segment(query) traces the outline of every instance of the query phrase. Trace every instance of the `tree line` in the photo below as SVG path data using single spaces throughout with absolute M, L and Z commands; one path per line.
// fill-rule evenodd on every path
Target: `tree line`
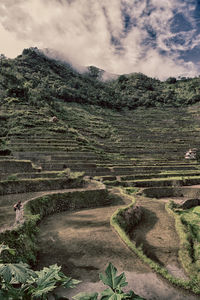
M 134 73 L 126 75 L 122 75 L 104 82 L 101 78 L 103 71 L 95 67 L 89 67 L 87 72 L 81 74 L 77 71 L 69 64 L 53 59 L 49 58 L 36 48 L 24 49 L 23 53 L 14 59 L 9 59 L 2 55 L 0 57 L 0 97 L 1 103 L 20 102 L 28 103 L 35 106 L 39 106 L 45 102 L 51 104 L 58 100 L 88 104 L 117 109 L 124 109 L 122 108 L 134 109 L 141 106 L 146 107 L 169 106 L 181 106 L 190 105 L 200 101 L 200 77 L 190 78 L 179 78 L 171 77 L 164 81 L 149 77 L 141 73 Z

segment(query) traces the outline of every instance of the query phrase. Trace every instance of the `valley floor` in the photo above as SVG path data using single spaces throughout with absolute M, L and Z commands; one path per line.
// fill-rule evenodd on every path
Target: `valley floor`
M 125 271 L 129 285 L 127 289 L 132 289 L 138 294 L 148 299 L 160 299 L 193 300 L 198 299 L 198 297 L 171 286 L 148 268 L 136 255 L 127 248 L 110 226 L 110 217 L 120 205 L 113 205 L 115 206 L 104 207 L 71 212 L 65 212 L 53 215 L 45 218 L 40 227 L 39 246 L 40 250 L 37 268 L 40 269 L 45 266 L 56 263 L 62 266 L 64 273 L 83 282 L 77 288 L 69 291 L 60 291 L 61 294 L 70 297 L 77 294 L 80 291 L 100 291 L 105 289 L 99 281 L 98 274 L 104 271 L 108 263 L 111 262 L 116 266 L 119 272 Z M 162 264 L 167 265 L 169 270 L 175 275 L 182 278 L 184 274 L 177 260 L 178 240 L 172 219 L 163 209 L 164 203 L 158 200 L 151 203 L 144 200 L 140 199 L 141 204 L 148 210 L 147 206 L 152 205 L 153 208 L 146 215 L 143 221 L 136 231 L 136 236 L 140 235 L 140 242 L 144 244 L 149 250 L 152 254 L 154 252 L 156 257 Z M 153 217 L 153 225 L 146 227 Z

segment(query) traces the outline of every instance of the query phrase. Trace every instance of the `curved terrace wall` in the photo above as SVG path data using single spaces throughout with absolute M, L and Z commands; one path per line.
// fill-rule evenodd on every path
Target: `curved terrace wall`
M 84 185 L 83 176 L 76 178 L 66 178 L 62 179 L 58 178 L 51 178 L 53 179 L 47 178 L 26 179 L 16 180 L 9 180 L 0 182 L 0 195 L 24 193 L 29 192 L 43 191 L 56 190 L 74 188 L 81 187 Z
M 155 271 L 159 274 L 161 275 L 173 284 L 178 286 L 192 291 L 197 294 L 200 294 L 200 287 L 198 282 L 197 281 L 196 277 L 191 276 L 189 280 L 185 280 L 183 279 L 177 278 L 170 274 L 168 270 L 163 266 L 159 264 L 147 256 L 146 255 L 143 251 L 141 247 L 136 247 L 136 242 L 132 241 L 129 235 L 130 226 L 127 222 L 126 213 L 131 210 L 133 213 L 132 215 L 134 219 L 132 222 L 133 227 L 131 229 L 133 232 L 135 226 L 137 225 L 139 220 L 137 217 L 137 211 L 135 216 L 134 214 L 134 202 L 135 200 L 133 198 L 133 203 L 126 207 L 121 208 L 116 211 L 111 218 L 111 224 L 115 229 L 120 237 L 131 250 L 141 259 L 146 263 Z M 172 189 L 171 192 L 173 192 Z M 166 208 L 168 211 L 167 207 Z
M 63 211 L 87 208 L 98 207 L 107 205 L 111 204 L 111 201 L 115 200 L 119 201 L 119 197 L 109 194 L 108 190 L 105 189 L 103 185 L 100 187 L 98 186 L 96 190 L 72 191 L 74 192 L 60 193 L 51 194 L 41 197 L 35 198 L 24 203 L 23 220 L 21 224 L 11 230 L 7 230 L 3 232 L 0 232 L 0 242 L 8 245 L 12 248 L 16 248 L 16 255 L 13 257 L 9 257 L 10 261 L 24 261 L 29 263 L 33 263 L 36 261 L 37 247 L 37 231 L 38 233 L 37 225 L 45 216 Z
M 1 160 L 0 163 L 0 172 L 3 173 L 9 174 L 13 173 L 22 172 L 33 172 L 38 170 L 38 169 L 33 167 L 32 162 L 29 160 Z
M 196 198 L 200 197 L 200 188 L 186 187 L 153 187 L 149 188 L 146 188 L 142 190 L 143 195 L 150 198 L 155 198 L 174 197 L 185 197 Z

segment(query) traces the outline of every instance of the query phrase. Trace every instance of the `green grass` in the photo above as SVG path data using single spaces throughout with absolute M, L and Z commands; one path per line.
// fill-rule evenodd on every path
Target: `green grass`
M 133 180 L 129 180 L 121 182 L 118 183 L 121 184 L 124 186 L 129 186 L 144 187 L 148 187 L 171 186 L 182 186 L 199 184 L 200 182 L 200 176 L 190 176 L 184 177 L 176 176 L 178 177 L 173 176 L 175 177 L 159 178 L 143 179 Z M 110 184 L 111 185 L 112 183 L 106 182 L 106 184 Z M 113 181 L 113 185 L 117 185 L 117 183 L 114 183 Z
M 73 147 L 63 147 L 63 141 L 69 139 L 75 142 L 83 143 L 77 147 L 82 151 L 87 148 L 103 157 L 111 159 L 115 158 L 119 160 L 130 157 L 130 162 L 136 162 L 137 166 L 141 162 L 151 161 L 153 157 L 157 157 L 159 148 L 166 152 L 165 155 L 161 155 L 161 162 L 166 156 L 171 156 L 170 160 L 176 161 L 174 158 L 175 153 L 171 153 L 165 149 L 178 149 L 179 156 L 183 161 L 184 152 L 190 145 L 197 147 L 199 143 L 199 139 L 193 137 L 195 133 L 199 137 L 199 132 L 194 129 L 198 127 L 196 117 L 189 111 L 185 108 L 179 109 L 162 109 L 158 108 L 144 109 L 141 108 L 134 111 L 127 110 L 120 112 L 91 105 L 82 105 L 75 103 L 63 103 L 58 100 L 53 107 L 46 102 L 41 102 L 41 106 L 36 111 L 34 105 L 26 106 L 14 103 L 8 108 L 5 103 L 1 108 L 9 111 L 6 114 L 10 117 L 4 122 L 8 132 L 6 139 L 9 142 L 9 136 L 13 134 L 17 137 L 29 136 L 30 137 L 37 135 L 39 137 L 60 138 L 60 145 L 51 150 L 60 151 L 66 151 L 70 152 L 75 151 Z M 133 148 L 137 158 L 133 154 L 123 153 L 127 145 Z M 49 121 L 53 114 L 58 117 L 58 123 L 54 124 Z M 32 150 L 33 146 L 28 147 L 21 145 L 17 146 L 19 150 Z M 167 126 L 169 113 L 173 122 L 173 134 L 171 126 Z M 33 150 L 41 149 L 48 150 L 49 146 L 37 145 Z M 183 124 L 182 129 L 178 124 L 186 119 L 189 120 Z M 192 135 L 188 137 L 188 133 L 193 129 Z M 34 127 L 26 127 L 27 122 Z M 184 142 L 180 144 L 180 135 Z M 148 154 L 142 155 L 143 150 Z M 120 143 L 122 148 L 117 148 Z M 195 114 L 198 115 L 198 108 Z M 196 167 L 195 163 L 191 164 Z M 177 159 L 178 164 L 180 159 Z M 157 166 L 160 166 L 158 161 Z
M 139 190 L 138 188 L 132 187 L 128 187 L 124 188 L 125 192 L 129 195 L 137 193 Z
M 6 180 L 7 181 L 14 181 L 18 180 L 18 179 L 17 175 L 13 174 L 12 174 L 8 176 Z
M 182 220 L 183 222 L 185 221 L 190 227 L 191 225 L 191 229 L 194 236 L 198 241 L 199 243 L 200 241 L 200 206 L 199 206 L 192 208 L 186 211 L 183 211 L 181 215 Z
M 199 260 L 200 256 L 199 254 L 200 250 L 200 246 L 199 231 L 200 227 L 199 223 L 200 219 L 199 212 L 200 214 L 200 207 L 197 207 L 187 210 L 178 209 L 174 208 L 173 202 L 169 202 L 171 203 L 166 204 L 166 210 L 175 218 L 175 222 L 176 230 L 179 236 L 180 240 L 179 258 L 183 266 L 186 271 L 194 281 L 197 280 L 200 284 L 200 264 Z M 200 290 L 200 285 L 199 288 Z
M 200 288 L 198 280 L 195 275 L 189 280 L 188 281 L 176 278 L 169 273 L 166 269 L 149 258 L 143 253 L 142 248 L 137 248 L 135 244 L 129 237 L 125 230 L 125 224 L 120 224 L 120 220 L 119 217 L 122 211 L 128 208 L 129 206 L 134 205 L 135 199 L 133 198 L 132 197 L 133 203 L 128 206 L 127 207 L 118 209 L 112 216 L 110 222 L 120 237 L 125 243 L 142 261 L 150 266 L 152 270 L 153 270 L 162 276 L 170 282 L 175 285 L 192 291 L 193 292 L 197 294 L 200 294 Z
M 182 209 L 173 210 L 173 214 L 174 213 L 176 218 L 179 225 L 178 226 L 181 238 L 187 247 L 186 248 L 188 252 L 187 255 L 191 257 L 191 261 L 188 261 L 183 253 L 182 254 L 182 259 L 181 257 L 182 263 L 186 266 L 187 270 L 192 268 L 192 272 L 197 275 L 199 280 L 200 280 L 200 206 L 198 206 L 187 210 L 180 210 Z M 186 247 L 181 247 L 184 248 Z

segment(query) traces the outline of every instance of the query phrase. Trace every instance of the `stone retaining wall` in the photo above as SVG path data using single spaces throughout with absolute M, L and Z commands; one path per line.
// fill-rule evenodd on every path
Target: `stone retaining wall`
M 200 198 L 200 188 L 184 187 L 158 187 L 154 188 L 147 188 L 142 191 L 145 196 L 151 198 L 156 198 L 173 197 L 183 197 L 196 198 Z
M 38 233 L 37 225 L 40 220 L 44 217 L 51 214 L 58 212 L 69 210 L 79 209 L 103 206 L 112 204 L 114 199 L 115 200 L 119 201 L 104 188 L 100 187 L 95 190 L 75 191 L 74 192 L 49 194 L 45 196 L 36 198 L 28 201 L 24 203 L 24 217 L 21 224 L 14 228 L 10 230 L 6 230 L 0 233 L 0 242 L 5 244 L 12 248 L 16 249 L 16 253 L 15 256 L 11 256 L 7 259 L 10 261 L 23 261 L 32 264 L 36 262 L 37 246 L 37 231 Z
M 34 168 L 33 168 L 31 161 L 26 161 L 8 160 L 0 160 L 0 171 L 1 173 L 5 173 L 9 174 L 21 172 L 33 172 L 37 170 Z
M 85 184 L 82 177 L 79 178 L 74 179 L 66 178 L 68 179 L 52 178 L 47 178 L 31 179 L 13 180 L 0 182 L 0 195 L 13 194 L 31 192 L 41 191 L 58 190 L 73 188 L 81 187 Z

